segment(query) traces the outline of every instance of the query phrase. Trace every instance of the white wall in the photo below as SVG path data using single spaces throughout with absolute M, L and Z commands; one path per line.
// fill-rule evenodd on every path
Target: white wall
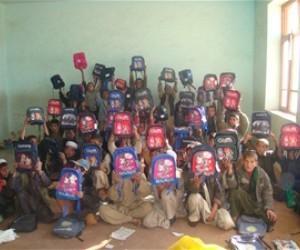
M 26 107 L 34 105 L 41 105 L 45 107 L 48 99 L 52 97 L 52 91 L 50 77 L 59 72 L 67 84 L 80 83 L 80 73 L 73 68 L 72 57 L 73 53 L 80 51 L 85 51 L 89 65 L 86 74 L 89 81 L 92 69 L 96 62 L 116 67 L 116 77 L 128 79 L 130 59 L 134 55 L 143 55 L 146 61 L 149 78 L 149 86 L 157 101 L 156 86 L 158 77 L 163 67 L 171 67 L 178 71 L 189 68 L 193 71 L 195 86 L 202 84 L 203 76 L 207 73 L 214 73 L 218 75 L 225 71 L 232 71 L 236 73 L 237 79 L 236 87 L 242 92 L 242 108 L 249 116 L 252 112 L 253 100 L 253 92 L 255 5 L 254 1 L 235 1 L 165 2 L 142 2 L 76 1 L 71 3 L 67 1 L 49 1 L 41 3 L 30 2 L 4 3 L 5 19 L 0 25 L 6 32 L 5 38 L 6 48 L 1 44 L 0 50 L 6 52 L 7 67 L 3 76 L 7 79 L 7 93 L 9 97 L 7 103 L 11 108 L 7 116 L 9 128 L 3 128 L 0 138 L 6 137 L 6 132 L 19 130 L 24 122 Z

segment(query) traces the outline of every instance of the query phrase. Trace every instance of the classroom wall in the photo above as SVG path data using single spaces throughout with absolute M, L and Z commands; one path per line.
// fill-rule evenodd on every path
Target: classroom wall
M 8 127 L 8 111 L 7 113 L 8 105 L 8 93 L 7 86 L 6 61 L 5 39 L 5 33 L 4 26 L 3 24 L 5 19 L 4 14 L 5 16 L 4 8 L 3 4 L 0 3 L 0 133 L 1 137 L 0 138 L 7 138 L 6 136 L 9 130 Z
M 91 74 L 93 67 L 96 62 L 116 67 L 116 77 L 128 80 L 130 59 L 135 55 L 143 55 L 146 61 L 148 76 L 148 83 L 157 103 L 157 79 L 163 67 L 171 67 L 178 71 L 188 68 L 192 70 L 194 77 L 194 84 L 197 88 L 202 82 L 205 73 L 214 73 L 218 75 L 222 72 L 229 71 L 235 72 L 237 76 L 236 86 L 242 93 L 242 108 L 249 116 L 252 112 L 253 102 L 254 43 L 255 33 L 255 1 L 232 1 L 154 2 L 144 1 L 140 2 L 80 1 L 70 2 L 65 0 L 58 2 L 54 1 L 40 2 L 19 2 L 2 4 L 1 9 L 4 14 L 4 21 L 0 23 L 0 31 L 5 30 L 5 38 L 0 41 L 0 53 L 4 52 L 7 63 L 7 67 L 4 71 L 5 94 L 9 97 L 4 102 L 10 109 L 6 116 L 7 124 L 1 128 L 0 138 L 5 138 L 10 131 L 16 131 L 21 129 L 25 116 L 26 108 L 35 105 L 46 107 L 48 99 L 53 97 L 52 86 L 49 79 L 53 75 L 59 73 L 68 85 L 80 82 L 80 73 L 73 68 L 72 56 L 74 52 L 85 51 L 89 65 L 86 71 L 87 80 L 91 80 Z M 36 132 L 37 128 L 31 127 L 32 131 Z M 59 97 L 55 91 L 54 97 Z

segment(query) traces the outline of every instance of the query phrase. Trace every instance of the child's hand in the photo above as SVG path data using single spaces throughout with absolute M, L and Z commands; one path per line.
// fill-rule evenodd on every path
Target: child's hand
M 82 191 L 80 191 L 77 193 L 77 197 L 81 199 L 83 198 L 83 194 L 84 195 Z
M 267 210 L 267 215 L 268 219 L 274 222 L 277 220 L 277 214 L 275 212 L 271 210 Z
M 207 222 L 212 222 L 213 221 L 215 216 L 215 212 L 211 212 L 207 218 L 206 219 Z
M 113 183 L 117 183 L 120 179 L 121 178 L 119 174 L 119 173 L 114 172 L 113 175 Z
M 233 165 L 231 159 L 225 158 L 222 162 L 222 163 L 224 167 L 227 171 L 228 174 L 231 175 L 233 171 Z
M 7 185 L 7 181 L 5 180 L 0 180 L 1 184 L 2 187 Z
M 99 168 L 101 170 L 106 173 L 108 172 L 107 168 L 105 167 L 103 163 L 100 163 Z
M 142 177 L 141 173 L 135 173 L 137 174 L 133 175 L 132 180 L 137 182 L 138 183 L 141 181 Z

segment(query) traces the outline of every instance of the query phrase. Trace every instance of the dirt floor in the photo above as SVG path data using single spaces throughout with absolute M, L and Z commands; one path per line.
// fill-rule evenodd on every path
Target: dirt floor
M 166 249 L 176 242 L 179 238 L 173 232 L 199 238 L 206 244 L 216 244 L 225 248 L 229 247 L 226 242 L 229 238 L 237 233 L 235 230 L 223 231 L 212 226 L 201 224 L 194 228 L 188 226 L 185 219 L 178 219 L 170 229 L 148 229 L 130 224 L 121 225 L 125 227 L 136 230 L 127 240 L 122 241 L 111 239 L 110 234 L 121 227 L 109 225 L 100 220 L 97 225 L 86 227 L 81 236 L 83 242 L 75 238 L 69 239 L 60 239 L 52 234 L 52 230 L 53 224 L 47 224 L 39 223 L 37 230 L 30 233 L 19 233 L 17 239 L 13 241 L 1 244 L 0 249 L 84 249 L 88 250 L 103 249 L 107 249 L 107 244 L 113 245 L 113 249 Z M 278 239 L 293 240 L 299 247 L 300 245 L 300 215 L 295 213 L 292 209 L 290 209 L 283 203 L 275 202 L 276 210 L 278 214 L 278 223 L 276 224 L 275 231 L 266 234 L 263 239 L 272 247 L 272 240 Z M 0 150 L 0 158 L 4 158 L 12 162 L 12 150 Z M 0 222 L 0 229 L 5 230 L 12 218 Z M 293 233 L 299 232 L 297 235 Z

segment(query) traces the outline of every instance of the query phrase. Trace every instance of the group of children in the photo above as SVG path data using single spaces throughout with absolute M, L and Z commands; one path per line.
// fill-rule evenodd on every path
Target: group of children
M 111 87 L 103 87 L 104 83 L 94 75 L 94 81 L 87 83 L 82 69 L 82 85 L 85 89 L 85 98 L 79 101 L 73 100 L 60 89 L 60 96 L 66 107 L 77 108 L 78 114 L 87 111 L 94 114 L 98 121 L 98 129 L 88 133 L 80 133 L 79 129 L 61 129 L 59 119 L 46 120 L 42 126 L 44 130 L 44 138 L 40 140 L 37 136 L 32 135 L 26 136 L 27 127 L 30 123 L 30 119 L 26 117 L 20 140 L 30 140 L 38 146 L 39 160 L 32 172 L 21 172 L 15 168 L 9 173 L 7 160 L 0 159 L 0 213 L 3 218 L 9 217 L 19 209 L 23 214 L 36 213 L 40 221 L 51 222 L 57 219 L 50 207 L 50 198 L 55 199 L 62 212 L 68 202 L 68 214 L 74 212 L 74 202 L 56 199 L 55 193 L 61 170 L 65 168 L 77 168 L 83 173 L 82 191 L 77 194 L 81 201 L 80 219 L 85 220 L 88 225 L 96 224 L 98 216 L 107 223 L 116 225 L 130 222 L 150 228 L 161 227 L 166 229 L 172 226 L 178 218 L 187 218 L 188 226 L 197 226 L 199 222 L 214 225 L 224 230 L 234 228 L 237 220 L 243 214 L 262 218 L 267 223 L 269 232 L 273 229 L 277 219 L 273 202 L 273 188 L 278 186 L 278 179 L 274 170 L 274 162 L 282 163 L 282 171 L 291 172 L 295 178 L 293 189 L 299 192 L 300 172 L 298 165 L 298 150 L 288 152 L 288 158 L 284 157 L 275 136 L 271 133 L 267 139 L 259 139 L 253 144 L 255 137 L 249 130 L 249 119 L 240 109 L 230 112 L 223 107 L 223 89 L 218 90 L 218 99 L 203 104 L 198 101 L 198 105 L 205 106 L 208 128 L 195 125 L 190 130 L 189 136 L 194 138 L 186 147 L 176 151 L 174 129 L 176 127 L 188 126 L 184 120 L 183 109 L 177 95 L 178 90 L 177 81 L 163 85 L 163 81 L 159 78 L 157 89 L 161 105 L 165 107 L 167 116 L 163 121 L 155 115 L 155 107 L 142 111 L 137 109 L 134 97 L 137 90 L 147 88 L 146 67 L 141 78 L 134 79 L 134 72 L 130 69 L 130 87 L 122 89 L 124 96 L 123 110 L 131 112 L 134 118 L 132 137 L 117 137 L 107 126 L 107 116 L 108 96 L 110 89 L 114 88 L 114 78 L 109 80 Z M 216 172 L 213 177 L 191 173 L 191 154 L 193 149 L 201 144 L 213 148 L 215 132 L 229 128 L 237 131 L 243 150 L 243 155 L 239 161 L 235 162 L 225 157 L 222 161 L 216 162 Z M 177 166 L 176 174 L 178 182 L 164 182 L 153 186 L 150 181 L 151 161 L 156 154 L 167 154 L 173 157 Z M 115 149 L 123 147 L 133 147 L 138 156 L 139 171 L 128 178 L 122 178 L 120 174 L 114 171 L 113 156 Z M 146 143 L 147 127 L 158 123 L 166 128 L 165 147 L 154 150 L 148 148 Z M 82 150 L 85 144 L 94 144 L 102 149 L 101 161 L 97 167 L 91 167 L 89 162 L 82 158 Z M 274 143 L 275 150 L 270 152 L 268 138 Z M 55 143 L 56 150 L 49 151 L 49 143 Z M 187 84 L 189 91 L 193 92 L 191 84 Z

